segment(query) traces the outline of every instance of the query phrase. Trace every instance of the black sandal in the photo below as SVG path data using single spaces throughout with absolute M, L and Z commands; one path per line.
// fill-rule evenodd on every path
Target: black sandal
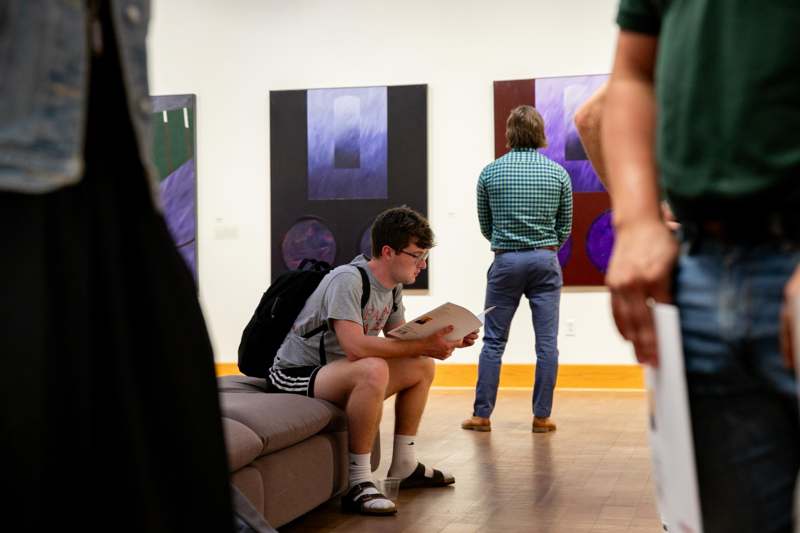
M 401 489 L 405 489 L 427 487 L 443 487 L 455 483 L 454 477 L 443 473 L 439 470 L 434 469 L 432 477 L 425 477 L 426 468 L 423 464 L 419 463 L 413 473 L 402 480 L 399 487 Z
M 373 482 L 367 481 L 353 486 L 341 499 L 342 510 L 345 512 L 374 516 L 382 516 L 393 515 L 397 513 L 397 509 L 392 501 L 393 507 L 386 509 L 370 508 L 363 505 L 367 502 L 378 499 L 390 500 L 380 492 L 371 494 L 364 494 L 363 491 L 368 488 L 378 489 Z

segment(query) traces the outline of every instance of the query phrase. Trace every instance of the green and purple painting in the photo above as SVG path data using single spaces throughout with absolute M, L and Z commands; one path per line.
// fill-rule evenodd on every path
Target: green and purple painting
M 197 263 L 197 217 L 196 138 L 195 120 L 196 98 L 191 94 L 151 96 L 153 112 L 151 118 L 153 137 L 153 158 L 157 171 L 165 221 L 176 246 L 196 280 L 198 272 Z

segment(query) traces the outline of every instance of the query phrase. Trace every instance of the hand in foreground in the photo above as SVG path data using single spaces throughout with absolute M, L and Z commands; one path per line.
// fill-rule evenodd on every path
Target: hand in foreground
M 795 330 L 798 317 L 797 313 L 800 313 L 800 266 L 798 266 L 784 288 L 784 300 L 781 312 L 781 325 L 780 334 L 781 348 L 784 358 L 785 365 L 789 368 L 794 368 L 795 364 L 794 341 L 800 332 Z
M 423 339 L 424 347 L 421 355 L 441 360 L 445 360 L 452 355 L 454 349 L 459 346 L 462 340 L 452 341 L 447 340 L 446 336 L 454 330 L 453 326 L 448 326 Z
M 474 345 L 479 335 L 479 331 L 477 330 L 470 333 L 464 337 L 459 341 L 461 343 L 456 347 L 461 348 L 468 347 Z
M 632 342 L 639 362 L 658 366 L 657 348 L 653 316 L 647 301 L 652 300 L 667 303 L 671 301 L 670 288 L 671 272 L 678 255 L 678 244 L 665 224 L 657 219 L 627 225 L 617 229 L 614 248 L 605 282 L 610 289 L 613 315 L 618 329 L 623 337 Z

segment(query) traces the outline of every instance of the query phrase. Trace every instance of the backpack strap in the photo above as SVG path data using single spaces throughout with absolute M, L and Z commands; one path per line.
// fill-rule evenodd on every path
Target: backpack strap
M 357 266 L 356 268 L 358 269 L 362 279 L 362 287 L 361 308 L 362 312 L 364 310 L 368 302 L 371 292 L 371 286 L 368 275 L 364 268 Z
M 321 332 L 318 351 L 320 358 L 320 365 L 323 366 L 327 364 L 327 357 L 324 343 L 325 333 L 329 330 L 327 319 L 323 324 L 302 336 L 307 339 Z M 362 294 L 360 304 L 360 306 L 362 313 L 368 302 L 371 292 L 371 286 L 368 275 L 364 268 L 356 266 L 360 274 L 362 282 Z M 393 296 L 395 294 L 393 290 Z

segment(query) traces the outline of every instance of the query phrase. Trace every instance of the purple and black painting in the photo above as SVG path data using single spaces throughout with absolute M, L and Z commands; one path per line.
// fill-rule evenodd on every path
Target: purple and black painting
M 317 89 L 307 91 L 308 180 L 308 200 L 386 199 L 388 195 L 388 160 L 387 87 L 364 87 L 363 88 Z

